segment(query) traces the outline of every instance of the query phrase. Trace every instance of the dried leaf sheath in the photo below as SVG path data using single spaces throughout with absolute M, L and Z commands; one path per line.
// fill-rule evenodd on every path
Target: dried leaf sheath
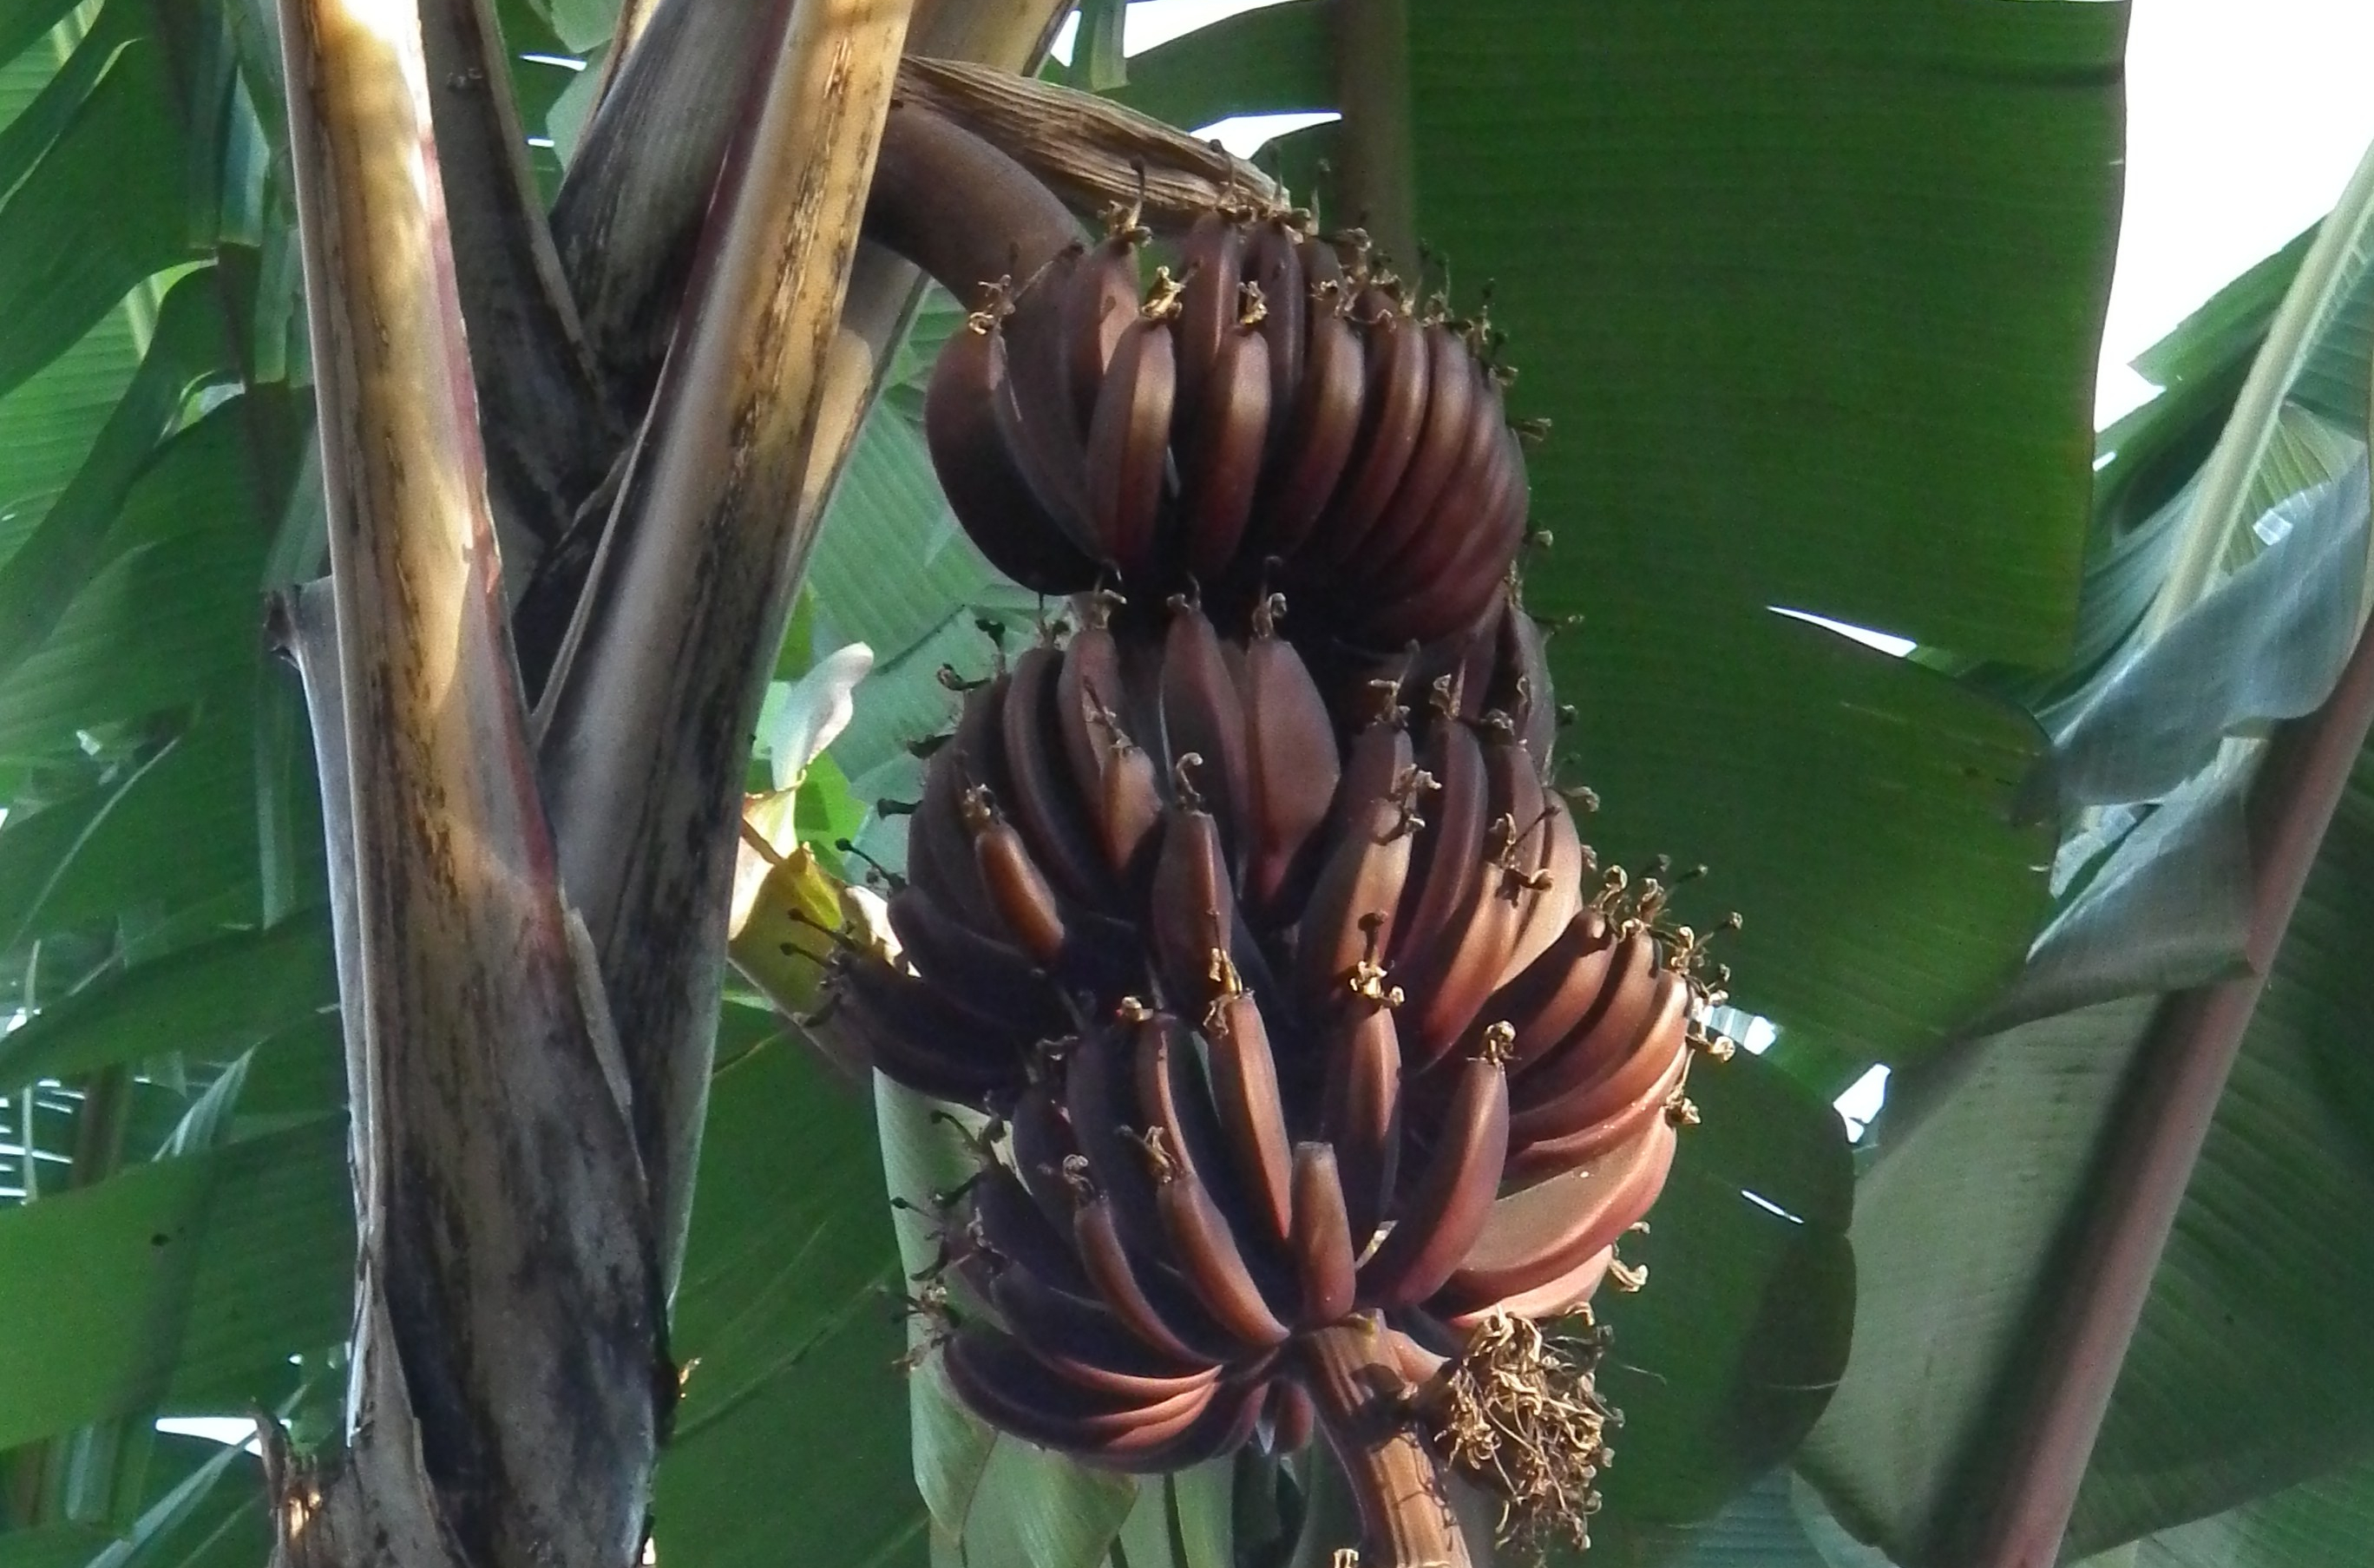
M 526 146 L 492 0 L 427 0 L 420 12 L 436 134 L 455 263 L 470 337 L 497 524 L 511 548 L 549 542 L 562 534 L 579 503 L 597 487 L 624 434 L 599 395 L 594 368 L 527 164 Z
M 636 464 L 546 694 L 541 764 L 570 894 L 592 930 L 634 1090 L 637 1138 L 653 1181 L 664 1257 L 673 1261 L 688 1219 L 725 944 L 726 897 L 735 850 L 742 772 L 766 678 L 817 518 L 800 501 L 875 155 L 908 13 L 902 0 L 818 0 L 792 6 L 758 108 L 724 171 L 690 296 Z
M 430 1540 L 473 1564 L 618 1563 L 637 1546 L 655 1437 L 659 1305 L 647 1197 L 617 1097 L 596 1046 L 603 1034 L 560 903 L 552 844 L 535 786 L 506 631 L 468 365 L 433 153 L 419 31 L 409 7 L 368 0 L 285 0 L 282 24 L 329 513 L 363 992 L 355 1102 L 365 1114 L 358 1393 L 348 1453 L 298 1467 L 276 1461 L 283 1558 L 297 1562 L 394 1562 Z

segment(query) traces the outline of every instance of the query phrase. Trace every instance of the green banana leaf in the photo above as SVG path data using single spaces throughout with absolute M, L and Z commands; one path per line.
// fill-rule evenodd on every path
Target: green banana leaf
M 1510 409 L 1552 423 L 1532 463 L 1534 522 L 1557 542 L 1526 567 L 1533 608 L 1582 619 L 1551 644 L 1562 698 L 1580 711 L 1567 777 L 1601 792 L 1600 848 L 1632 862 L 1663 852 L 1713 868 L 1707 894 L 1748 917 L 1732 959 L 1742 997 L 1791 1030 L 1780 1055 L 1833 1094 L 1875 1058 L 1898 1060 L 1933 1046 L 2008 978 L 2044 914 L 2047 836 L 2009 821 L 2017 786 L 2043 741 L 2019 712 L 1769 614 L 1767 606 L 1815 613 L 1985 657 L 2051 666 L 2069 651 L 2086 534 L 2092 371 L 2116 225 L 2123 6 L 1711 0 L 1679 7 L 1411 6 L 1409 130 L 1420 232 L 1471 309 L 1486 285 L 1522 376 Z M 1134 60 L 1124 99 L 1193 125 L 1242 112 L 1308 110 L 1333 102 L 1319 6 L 1310 0 L 1242 16 Z
M 2105 437 L 2153 465 L 2185 548 L 2212 550 L 2230 576 L 2145 645 L 2133 593 L 2089 595 L 2086 610 L 2117 629 L 2084 641 L 2125 652 L 2052 685 L 2064 775 L 2097 779 L 2086 800 L 2138 802 L 2080 828 L 2065 848 L 2064 912 L 1989 1030 L 1908 1075 L 1873 1131 L 1877 1157 L 1859 1185 L 1851 1234 L 1864 1272 L 1853 1349 L 1840 1390 L 1798 1459 L 1848 1527 L 1905 1562 L 1939 1561 L 1968 1528 L 1989 1454 L 2016 1413 L 2020 1373 L 2057 1287 L 2105 1130 L 2154 1062 L 2145 1050 L 2161 992 L 2221 977 L 2239 961 L 2251 865 L 2242 809 L 2250 774 L 2219 737 L 2298 713 L 2321 700 L 2356 631 L 2366 559 L 2363 371 L 2335 362 L 2366 338 L 2362 234 L 2374 225 L 2374 185 L 2360 184 L 2320 251 L 2298 245 L 2210 303 L 2146 361 L 2172 390 Z M 2071 1521 L 2068 1554 L 2119 1550 L 2130 1562 L 2263 1562 L 2292 1516 L 2339 1539 L 2346 1466 L 2374 1445 L 2374 1373 L 2351 1312 L 2374 1257 L 2356 1244 L 2374 1206 L 2367 1153 L 2374 1126 L 2362 1057 L 2366 868 L 2374 836 L 2374 751 L 2359 759 L 2217 1107 L 2121 1371 Z M 2186 388 L 2231 388 L 2272 332 L 2282 354 L 2278 379 L 2238 398 L 2215 444 L 2199 438 L 2207 403 Z M 2169 453 L 2243 452 L 2247 466 L 2194 487 L 2165 465 Z M 2221 674 L 2247 670 L 2267 685 L 2220 690 Z M 2287 348 L 2283 323 L 2318 323 Z

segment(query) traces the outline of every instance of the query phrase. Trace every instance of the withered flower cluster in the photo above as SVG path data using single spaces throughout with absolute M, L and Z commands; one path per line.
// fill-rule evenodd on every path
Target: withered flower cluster
M 1528 486 L 1489 327 L 1410 295 L 1354 235 L 1320 235 L 1302 214 L 1214 210 L 1163 249 L 1126 213 L 993 285 L 939 358 L 925 407 L 931 455 L 961 524 L 993 562 L 1027 586 L 1072 602 L 965 700 L 955 732 L 932 752 L 887 916 L 899 950 L 844 955 L 836 1006 L 891 1078 L 993 1115 L 979 1173 L 946 1199 L 945 1371 L 960 1396 L 990 1423 L 1097 1464 L 1142 1472 L 1184 1467 L 1254 1440 L 1286 1449 L 1324 1433 L 1352 1476 L 1371 1542 L 1406 1536 L 1377 1472 L 1416 1444 L 1435 1484 L 1449 1466 L 1505 1500 L 1510 1528 L 1580 1530 L 1605 1453 L 1590 1323 L 1563 1341 L 1534 1326 L 1581 1313 L 1603 1279 L 1637 1287 L 1616 1248 L 1657 1197 L 1691 1111 L 1683 1086 L 1722 981 L 1694 934 L 1665 918 L 1666 882 L 1601 867 L 1577 830 L 1588 793 L 1554 787 L 1556 711 L 1541 631 L 1517 593 Z

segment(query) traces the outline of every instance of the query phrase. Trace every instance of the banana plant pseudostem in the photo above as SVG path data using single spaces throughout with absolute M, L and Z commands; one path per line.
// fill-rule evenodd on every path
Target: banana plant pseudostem
M 858 242 L 876 148 L 902 46 L 1014 69 L 1041 50 L 1056 7 L 840 0 L 646 8 L 554 215 L 532 199 L 492 8 L 481 1 L 286 0 L 281 21 L 330 521 L 332 575 L 278 602 L 273 623 L 305 677 L 330 840 L 360 1256 L 343 1444 L 299 1457 L 276 1428 L 264 1434 L 279 1559 L 289 1563 L 620 1564 L 637 1555 L 677 1380 L 665 1333 L 703 1108 L 746 743 L 817 511 L 916 288 L 909 266 Z

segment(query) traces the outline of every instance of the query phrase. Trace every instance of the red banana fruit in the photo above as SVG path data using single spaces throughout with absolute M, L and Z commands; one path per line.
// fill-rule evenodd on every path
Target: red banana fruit
M 1138 249 L 1146 231 L 1124 225 L 1087 250 L 1065 284 L 1062 321 L 1066 383 L 1072 416 L 1083 435 L 1088 430 L 1100 390 L 1124 328 L 1138 316 L 1141 283 Z
M 1169 321 L 1142 313 L 1124 325 L 1099 390 L 1087 436 L 1085 470 L 1087 515 L 1096 544 L 1092 553 L 1131 584 L 1145 583 L 1158 563 L 1158 530 L 1176 389 L 1174 351 Z
M 1380 560 L 1393 559 L 1433 513 L 1467 454 L 1478 419 L 1498 419 L 1498 408 L 1485 396 L 1486 375 L 1456 330 L 1441 321 L 1426 324 L 1428 383 L 1423 427 L 1407 466 L 1360 548 L 1360 554 Z
M 1009 937 L 1038 964 L 1052 970 L 1063 959 L 1069 940 L 1064 915 L 1056 895 L 1017 831 L 998 814 L 986 789 L 977 786 L 966 802 L 967 823 L 973 835 L 974 860 L 991 905 Z
M 1659 979 L 1663 973 L 1655 937 L 1642 929 L 1621 936 L 1611 953 L 1604 981 L 1585 1015 L 1519 1078 L 1514 1101 L 1520 1111 L 1562 1096 L 1599 1078 L 1616 1064 L 1657 999 Z
M 1504 501 L 1508 483 L 1506 433 L 1499 390 L 1487 375 L 1478 389 L 1467 419 L 1463 440 L 1431 505 L 1416 515 L 1400 519 L 1393 538 L 1376 540 L 1377 547 L 1351 564 L 1347 583 L 1383 600 L 1396 599 L 1430 583 L 1470 534 L 1487 521 L 1481 504 L 1497 496 Z M 1481 690 L 1469 693 L 1474 700 L 1483 697 Z
M 1692 1058 L 1689 1050 L 1675 1051 L 1664 1073 L 1627 1105 L 1603 1114 L 1577 1117 L 1570 1131 L 1557 1132 L 1513 1147 L 1508 1163 L 1508 1179 L 1520 1185 L 1538 1182 L 1596 1158 L 1657 1120 L 1679 1120 L 1684 1114 L 1677 1106 Z
M 1246 236 L 1242 224 L 1217 209 L 1200 214 L 1181 245 L 1181 257 L 1182 271 L 1176 326 L 1180 406 L 1196 409 L 1219 360 L 1222 343 L 1237 325 L 1240 310 L 1239 297 Z
M 1056 1289 L 1084 1299 L 1092 1295 L 1094 1288 L 1079 1266 L 1069 1234 L 1056 1230 L 1015 1171 L 1001 1163 L 989 1163 L 975 1174 L 967 1190 L 973 1222 L 981 1239 L 995 1254 Z
M 1512 1135 L 1522 1142 L 1562 1137 L 1620 1112 L 1666 1075 L 1674 1062 L 1687 1055 L 1687 1019 L 1692 998 L 1687 981 L 1668 970 L 1658 974 L 1647 1008 L 1623 1034 L 1609 1033 L 1608 1067 L 1558 1095 L 1530 1100 L 1512 1118 Z
M 1289 1252 L 1296 1265 L 1302 1295 L 1296 1324 L 1302 1328 L 1322 1327 L 1346 1316 L 1355 1306 L 1357 1280 L 1357 1257 L 1345 1191 L 1338 1172 L 1334 1149 L 1322 1141 L 1297 1144 L 1292 1155 L 1292 1208 Z
M 852 954 L 838 976 L 842 1013 L 855 1027 L 877 1069 L 895 1080 L 935 1098 L 981 1107 L 1022 1079 L 1024 1063 L 1034 1043 L 1019 1033 L 1000 1033 L 954 1006 L 936 988 L 868 954 Z
M 1178 405 L 1186 413 L 1174 442 L 1181 477 L 1178 543 L 1165 553 L 1179 560 L 1193 583 L 1217 584 L 1229 577 L 1252 522 L 1272 423 L 1272 388 L 1268 343 L 1252 325 L 1229 324 L 1203 379 L 1191 394 L 1182 384 Z
M 1108 1308 L 1139 1339 L 1166 1357 L 1193 1364 L 1217 1364 L 1237 1359 L 1241 1351 L 1180 1288 L 1168 1279 L 1160 1266 L 1134 1257 L 1122 1241 L 1109 1197 L 1100 1194 L 1083 1202 L 1075 1214 L 1075 1239 L 1082 1264 Z
M 1128 699 L 1118 650 L 1110 630 L 1093 623 L 1077 630 L 1066 650 L 1057 684 L 1057 724 L 1075 778 L 1088 808 L 1108 868 L 1125 879 L 1137 869 L 1139 857 L 1160 819 L 1162 802 L 1154 759 L 1122 728 L 1120 715 Z
M 1236 1451 L 1255 1435 L 1272 1381 L 1259 1370 L 1239 1374 L 1241 1380 L 1223 1380 L 1207 1409 L 1184 1431 L 1168 1442 L 1142 1452 L 1094 1458 L 1102 1467 L 1137 1475 L 1170 1474 Z
M 1292 561 L 1321 517 L 1344 474 L 1360 430 L 1366 378 L 1364 344 L 1360 332 L 1350 321 L 1339 267 L 1327 249 L 1311 241 L 1303 247 L 1304 268 L 1311 276 L 1309 324 L 1301 380 L 1291 405 L 1272 410 L 1283 431 L 1258 510 L 1263 523 L 1254 543 L 1259 555 Z
M 1008 1335 L 983 1324 L 966 1324 L 943 1348 L 943 1362 L 950 1383 L 968 1405 L 995 1426 L 1036 1443 L 1093 1461 L 1150 1450 L 1181 1434 L 1213 1400 L 1216 1383 L 1200 1383 L 1149 1401 L 1134 1401 L 1095 1391 L 1048 1374 L 1050 1369 Z
M 1496 1050 L 1489 1049 L 1463 1063 L 1440 1126 L 1418 1182 L 1397 1209 L 1393 1224 L 1359 1270 L 1360 1299 L 1387 1306 L 1416 1304 L 1433 1295 L 1461 1265 L 1488 1218 L 1506 1161 L 1510 1129 L 1507 1078 Z
M 1520 748 L 1503 738 L 1479 748 L 1494 817 L 1486 834 L 1487 863 L 1469 887 L 1468 900 L 1449 920 L 1440 941 L 1397 970 L 1397 977 L 1410 997 L 1398 1020 L 1406 1057 L 1416 1071 L 1448 1058 L 1498 982 L 1506 952 L 1520 928 L 1534 894 L 1529 882 L 1541 835 L 1542 790 Z
M 1545 1321 L 1569 1315 L 1589 1302 L 1615 1261 L 1615 1249 L 1611 1246 L 1592 1254 L 1569 1271 L 1544 1283 L 1473 1307 L 1444 1309 L 1442 1320 L 1452 1331 L 1470 1334 L 1490 1317 L 1499 1315 Z
M 1192 1166 L 1179 1162 L 1158 1176 L 1157 1197 L 1173 1257 L 1192 1293 L 1217 1324 L 1244 1345 L 1267 1350 L 1285 1342 L 1292 1334 L 1269 1305 L 1235 1238 L 1227 1218 Z
M 1396 724 L 1380 722 L 1358 737 L 1336 801 L 1341 819 L 1334 842 L 1297 928 L 1297 970 L 1304 1002 L 1314 1017 L 1362 996 L 1373 1001 L 1386 995 L 1381 961 L 1390 949 L 1417 822 L 1418 784 L 1407 732 Z
M 1540 856 L 1534 878 L 1535 884 L 1524 906 L 1522 921 L 1495 984 L 1505 984 L 1530 965 L 1548 947 L 1584 904 L 1585 878 L 1591 868 L 1590 853 L 1581 841 L 1571 808 L 1557 795 L 1544 788 L 1538 795 L 1549 815 L 1543 821 Z M 1520 740 L 1512 749 L 1530 760 L 1535 755 Z M 1533 776 L 1538 782 L 1543 772 L 1535 766 Z
M 1018 948 L 971 927 L 949 913 L 926 888 L 911 881 L 893 893 L 887 903 L 887 920 L 907 963 L 966 1013 L 994 1021 L 1015 1032 L 1042 1037 L 1061 1034 L 1069 1024 L 1062 997 L 1039 963 Z
M 1220 1380 L 1220 1367 L 1170 1358 L 1148 1347 L 1100 1303 L 1054 1288 L 1020 1268 L 1007 1268 L 993 1280 L 986 1295 L 1014 1338 L 1057 1375 L 1096 1392 L 1121 1398 L 1149 1402 Z
M 1064 654 L 1044 644 L 1028 648 L 1016 660 L 1001 711 L 1000 748 L 1009 787 L 1008 801 L 1034 852 L 1062 896 L 1095 907 L 1111 907 L 1116 888 L 1101 852 L 1087 828 L 1087 806 L 1064 763 L 1057 709 Z
M 1086 489 L 1087 449 L 1073 407 L 1066 340 L 1062 329 L 1072 286 L 1084 261 L 1086 248 L 1077 244 L 1062 252 L 1011 294 L 1011 309 L 1002 326 L 1006 341 L 1005 393 L 993 408 L 1008 447 L 1044 510 L 1057 521 L 1075 548 L 1093 561 L 1101 556 L 1088 512 Z
M 1092 586 L 1097 568 L 1072 542 L 1062 524 L 1042 503 L 1008 443 L 995 411 L 1007 396 L 1005 339 L 993 319 L 975 318 L 952 336 L 934 366 L 924 401 L 924 437 L 936 476 L 958 522 L 994 568 L 1021 585 L 1040 594 L 1062 595 Z
M 1286 415 L 1297 407 L 1304 369 L 1310 314 L 1310 285 L 1299 252 L 1300 237 L 1284 218 L 1273 218 L 1256 225 L 1247 246 L 1246 268 L 1265 311 L 1260 324 L 1271 382 L 1269 406 L 1274 415 L 1269 443 L 1273 455 L 1283 447 L 1288 424 Z
M 1383 1218 L 1391 1209 L 1403 1139 L 1402 1059 L 1393 1012 L 1382 1005 L 1364 1004 L 1340 1015 L 1329 1025 L 1321 1126 L 1323 1137 L 1333 1148 L 1345 1198 L 1352 1244 L 1356 1255 L 1365 1255 Z
M 1064 1110 L 1064 1055 L 1048 1057 L 1045 1071 L 1018 1097 L 1008 1119 L 1010 1148 L 1015 1172 L 1050 1222 L 1066 1232 L 1078 1195 L 1074 1184 L 1074 1162 L 1083 1159 Z
M 1428 801 L 1427 826 L 1413 847 L 1411 869 L 1395 925 L 1391 964 L 1397 972 L 1431 963 L 1437 945 L 1457 942 L 1461 925 L 1490 866 L 1486 836 L 1495 809 L 1484 752 L 1470 726 L 1445 713 L 1437 713 L 1417 762 L 1437 783 Z
M 1588 1162 L 1497 1200 L 1475 1244 L 1434 1304 L 1469 1311 L 1533 1290 L 1571 1274 L 1578 1266 L 1610 1247 L 1647 1211 L 1665 1181 L 1676 1142 L 1675 1128 L 1658 1116 L 1624 1143 Z
M 1183 1016 L 1195 1016 L 1228 984 L 1234 973 L 1230 960 L 1236 905 L 1219 827 L 1210 812 L 1190 807 L 1175 807 L 1166 813 L 1159 849 L 1156 857 L 1149 912 L 1145 929 L 1163 984 L 1165 1003 Z
M 1268 1032 L 1253 995 L 1237 991 L 1214 999 L 1202 1022 L 1209 1088 L 1239 1185 L 1247 1196 L 1247 1205 L 1265 1225 L 1269 1239 L 1283 1242 L 1287 1236 L 1293 1207 L 1293 1156 L 1285 1107 Z
M 1164 642 L 1158 685 L 1168 754 L 1181 796 L 1196 795 L 1231 843 L 1240 836 L 1249 814 L 1250 780 L 1245 705 L 1212 624 L 1199 607 L 1181 600 L 1174 601 Z M 1201 761 L 1187 768 L 1183 759 L 1192 755 Z
M 1331 717 L 1299 653 L 1274 632 L 1272 606 L 1264 605 L 1254 619 L 1254 635 L 1245 649 L 1242 686 L 1248 776 L 1242 899 L 1257 915 L 1273 916 L 1299 892 L 1308 872 L 1306 848 L 1326 818 L 1342 773 Z
M 1334 565 L 1356 560 L 1412 461 L 1426 416 L 1430 386 L 1430 346 L 1426 326 L 1409 316 L 1386 291 L 1372 287 L 1360 292 L 1352 312 L 1364 335 L 1366 378 L 1359 430 L 1335 493 L 1310 540 L 1317 560 Z
M 1522 972 L 1502 984 L 1487 1002 L 1461 1047 L 1469 1055 L 1480 1047 L 1483 1032 L 1494 1022 L 1506 1022 L 1513 1031 L 1508 1063 L 1515 1082 L 1512 1091 L 1521 1102 L 1524 1094 L 1524 1074 L 1582 1023 L 1606 985 L 1616 942 L 1602 912 L 1587 904 L 1569 920 L 1541 955 Z

